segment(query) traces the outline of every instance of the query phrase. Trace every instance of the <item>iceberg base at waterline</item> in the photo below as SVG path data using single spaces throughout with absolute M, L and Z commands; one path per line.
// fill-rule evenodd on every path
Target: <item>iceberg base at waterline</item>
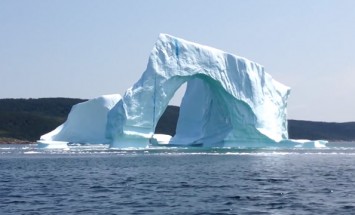
M 302 146 L 313 147 L 324 145 L 322 141 L 289 140 L 287 128 L 287 104 L 290 88 L 273 79 L 271 75 L 265 72 L 263 66 L 244 58 L 216 49 L 165 34 L 161 34 L 153 48 L 149 58 L 147 67 L 140 78 L 122 97 L 118 94 L 102 96 L 73 106 L 66 122 L 54 130 L 42 136 L 38 143 L 47 148 L 65 147 L 65 143 L 94 144 L 109 144 L 111 148 L 144 148 L 158 146 L 209 147 L 298 147 Z M 180 107 L 180 111 L 176 129 L 176 133 L 173 137 L 161 134 L 154 134 L 158 122 L 175 93 L 184 83 L 188 83 Z
M 38 148 L 45 149 L 66 149 L 66 150 L 70 149 L 69 144 L 68 146 L 69 142 L 63 141 L 54 141 L 38 140 L 37 142 Z
M 216 144 L 212 148 L 237 148 L 242 149 L 263 148 L 263 149 L 270 148 L 275 149 L 298 148 L 306 148 L 310 149 L 315 148 L 326 148 L 328 141 L 324 140 L 294 140 L 290 139 L 290 140 L 279 142 L 281 143 L 266 143 L 258 142 L 260 143 L 240 142 L 227 142 Z M 116 145 L 114 144 L 107 144 L 107 149 L 115 150 L 140 149 L 144 150 L 155 149 L 163 147 L 172 148 L 180 148 L 210 148 L 212 147 L 206 147 L 202 144 L 194 143 L 187 145 L 174 144 L 167 141 L 171 136 L 160 138 L 162 137 L 156 137 L 149 139 L 140 138 L 136 139 L 125 139 L 123 144 L 121 143 Z M 69 150 L 73 147 L 77 148 L 78 146 L 93 147 L 101 146 L 106 144 L 100 144 L 77 143 L 62 141 L 51 141 L 37 140 L 38 148 L 42 149 L 59 150 Z

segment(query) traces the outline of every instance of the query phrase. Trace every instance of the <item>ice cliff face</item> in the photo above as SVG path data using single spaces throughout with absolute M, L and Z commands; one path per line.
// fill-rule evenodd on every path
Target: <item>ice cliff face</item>
M 150 55 L 148 65 L 141 78 L 132 88 L 128 89 L 123 97 L 108 113 L 106 132 L 106 136 L 113 147 L 136 146 L 144 146 L 148 144 L 158 120 L 164 111 L 173 95 L 183 83 L 187 82 L 187 88 L 182 103 L 176 133 L 170 143 L 179 145 L 202 144 L 206 146 L 220 146 L 244 144 L 265 144 L 279 142 L 288 138 L 287 129 L 286 110 L 289 88 L 274 80 L 264 69 L 261 65 L 240 57 L 209 47 L 190 42 L 165 34 L 161 34 Z

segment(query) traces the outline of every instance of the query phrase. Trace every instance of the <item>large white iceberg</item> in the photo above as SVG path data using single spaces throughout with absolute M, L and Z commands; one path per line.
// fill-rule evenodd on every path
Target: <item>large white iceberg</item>
M 123 97 L 109 113 L 107 128 L 107 136 L 112 140 L 112 146 L 119 147 L 123 144 L 130 143 L 148 144 L 149 138 L 153 135 L 156 124 L 174 94 L 183 83 L 187 82 L 187 89 L 182 101 L 176 134 L 170 142 L 179 145 L 202 144 L 206 146 L 220 146 L 229 143 L 236 144 L 275 143 L 288 138 L 286 112 L 287 100 L 290 89 L 284 85 L 274 80 L 264 69 L 261 65 L 240 57 L 209 47 L 201 45 L 168 35 L 161 34 L 150 55 L 147 68 L 140 79 L 132 88 L 128 89 Z
M 145 147 L 151 144 L 163 143 L 169 145 L 196 145 L 209 147 L 222 146 L 240 146 L 261 147 L 275 144 L 294 145 L 294 141 L 288 140 L 286 109 L 290 88 L 274 80 L 264 69 L 261 65 L 241 57 L 165 34 L 161 34 L 150 55 L 148 65 L 141 78 L 131 88 L 127 90 L 122 98 L 118 95 L 101 97 L 75 106 L 69 115 L 67 122 L 53 131 L 41 137 L 41 142 L 52 141 L 61 141 L 85 143 L 109 143 L 113 148 L 134 147 Z M 159 119 L 165 110 L 170 100 L 181 85 L 187 82 L 187 88 L 181 104 L 179 117 L 175 136 L 171 140 L 168 136 L 153 134 Z

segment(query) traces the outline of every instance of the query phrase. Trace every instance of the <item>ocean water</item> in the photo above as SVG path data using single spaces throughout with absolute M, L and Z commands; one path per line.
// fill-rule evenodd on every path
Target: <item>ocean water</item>
M 355 143 L 334 143 L 323 149 L 208 149 L 184 148 L 154 148 L 139 150 L 109 150 L 106 146 L 88 147 L 83 146 L 73 147 L 70 151 L 54 150 L 38 150 L 35 145 L 0 145 L 0 214 L 202 214 L 355 214 Z

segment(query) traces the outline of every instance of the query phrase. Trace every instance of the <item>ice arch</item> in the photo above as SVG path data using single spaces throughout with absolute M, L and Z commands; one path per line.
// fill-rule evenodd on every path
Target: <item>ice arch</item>
M 186 145 L 197 143 L 201 143 L 208 146 L 245 143 L 249 144 L 272 143 L 278 142 L 288 138 L 287 129 L 286 110 L 289 88 L 274 80 L 270 75 L 266 73 L 261 65 L 240 57 L 209 47 L 190 42 L 165 34 L 161 34 L 150 55 L 148 65 L 140 80 L 127 90 L 122 99 L 109 111 L 106 129 L 106 135 L 111 141 L 113 147 L 138 146 L 145 146 L 153 133 L 158 120 L 166 108 L 173 95 L 183 83 L 189 82 L 182 102 L 176 134 L 171 143 Z

